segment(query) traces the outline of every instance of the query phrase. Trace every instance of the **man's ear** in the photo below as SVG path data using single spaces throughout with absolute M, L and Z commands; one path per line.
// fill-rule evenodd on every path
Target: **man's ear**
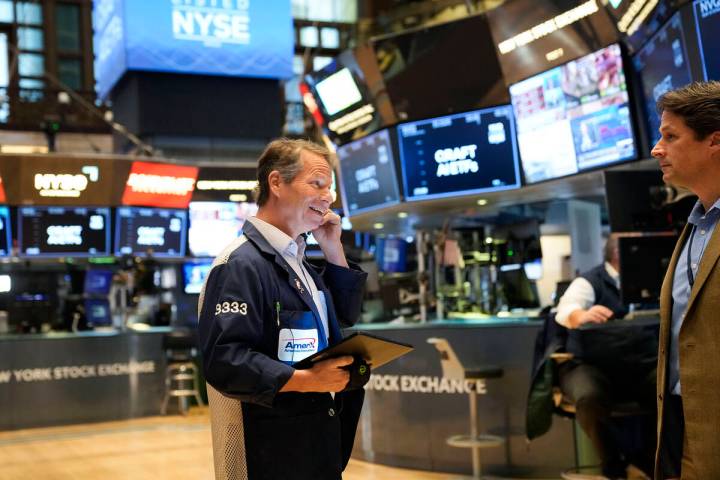
M 711 134 L 711 146 L 718 147 L 720 147 L 720 131 L 716 131 Z
M 280 186 L 283 183 L 279 171 L 275 170 L 268 175 L 268 183 L 271 194 L 278 195 Z

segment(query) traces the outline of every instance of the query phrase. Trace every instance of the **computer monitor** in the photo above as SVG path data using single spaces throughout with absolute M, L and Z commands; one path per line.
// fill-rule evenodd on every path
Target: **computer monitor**
M 678 237 L 674 235 L 652 235 L 654 236 L 628 237 L 620 237 L 618 243 L 620 259 L 621 293 L 623 304 L 635 304 L 656 305 L 659 301 L 660 292 L 664 277 L 669 265 Z
M 257 212 L 257 207 L 256 203 L 214 202 L 189 202 L 189 215 L 190 223 L 188 237 L 189 248 L 192 255 L 198 257 L 215 257 L 241 234 L 245 220 Z
M 86 299 L 84 302 L 85 313 L 88 326 L 89 327 L 112 326 L 112 317 L 109 302 L 107 299 Z
M 507 105 L 401 124 L 397 127 L 399 150 L 405 197 L 409 201 L 473 194 L 518 188 L 520 183 L 515 130 L 512 109 Z
M 0 256 L 9 256 L 12 252 L 12 243 L 11 226 L 9 210 L 7 206 L 0 206 Z
M 77 257 L 106 256 L 110 254 L 110 208 L 72 207 L 18 207 L 18 239 L 19 255 L 26 257 L 60 257 L 64 256 Z
M 692 81 L 687 49 L 680 12 L 676 12 L 659 31 L 655 33 L 633 58 L 634 66 L 640 77 L 642 86 L 643 100 L 647 122 L 649 146 L 650 150 L 656 144 L 660 137 L 659 130 L 660 121 L 656 108 L 656 103 L 660 96 L 670 90 L 686 85 Z
M 639 232 L 668 231 L 685 222 L 687 217 L 673 218 L 672 211 L 656 205 L 655 196 L 665 185 L 662 179 L 662 172 L 657 170 L 647 171 L 623 171 L 605 171 L 604 175 L 606 198 L 610 228 L 612 232 Z
M 112 284 L 113 272 L 109 270 L 92 269 L 85 271 L 84 286 L 84 293 L 90 295 L 108 295 Z
M 153 257 L 183 257 L 185 254 L 187 211 L 183 210 L 133 207 L 118 207 L 116 216 L 115 251 L 116 256 L 127 255 L 146 256 L 151 249 Z
M 634 160 L 637 156 L 629 99 L 620 45 L 614 44 L 607 47 L 509 86 L 517 126 L 519 150 L 526 183 L 531 184 L 625 161 Z
M 693 5 L 695 13 L 696 25 L 700 51 L 704 72 L 704 76 L 705 80 L 720 80 L 720 62 L 717 61 L 720 57 L 720 43 L 717 38 L 720 38 L 720 8 L 718 8 L 717 2 L 705 0 L 696 0 Z
M 399 187 L 390 133 L 388 130 L 383 130 L 342 146 L 337 149 L 340 168 L 340 180 L 342 197 L 347 216 L 352 216 L 400 203 Z
M 542 259 L 542 252 L 540 240 L 540 221 L 534 218 L 511 221 L 493 226 L 492 237 L 498 264 L 509 264 L 528 263 L 537 260 Z
M 388 273 L 398 273 L 407 271 L 407 243 L 404 239 L 398 238 L 379 238 L 377 241 L 377 247 L 376 256 L 380 271 Z
M 500 267 L 498 275 L 498 282 L 501 287 L 502 293 L 509 308 L 536 308 L 540 306 L 539 296 L 535 285 L 528 279 L 522 264 L 508 264 Z
M 187 294 L 198 294 L 200 293 L 205 280 L 211 269 L 212 263 L 211 259 L 206 261 L 187 262 L 183 264 L 183 269 L 184 291 Z

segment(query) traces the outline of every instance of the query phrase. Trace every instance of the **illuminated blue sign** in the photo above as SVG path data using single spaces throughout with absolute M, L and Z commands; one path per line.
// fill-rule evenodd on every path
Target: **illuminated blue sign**
M 152 2 L 141 0 L 95 0 L 93 13 L 96 60 L 95 69 L 98 95 L 103 99 L 127 70 L 140 70 L 244 77 L 287 78 L 292 77 L 292 60 L 294 48 L 294 37 L 290 0 L 156 0 Z

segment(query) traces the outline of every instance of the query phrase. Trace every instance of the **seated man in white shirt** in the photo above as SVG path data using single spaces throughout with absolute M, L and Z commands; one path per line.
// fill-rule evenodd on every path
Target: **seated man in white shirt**
M 576 404 L 576 419 L 592 442 L 601 460 L 603 474 L 609 478 L 625 478 L 626 467 L 631 461 L 651 476 L 654 450 L 654 418 L 647 419 L 647 428 L 643 428 L 643 446 L 636 458 L 631 459 L 620 445 L 609 416 L 615 403 L 634 401 L 654 412 L 655 394 L 655 363 L 657 348 L 657 339 L 654 332 L 639 328 L 588 328 L 595 324 L 601 324 L 624 317 L 627 312 L 620 295 L 620 267 L 617 236 L 610 235 L 604 251 L 605 262 L 584 273 L 572 282 L 559 302 L 556 317 L 558 323 L 569 329 L 566 348 L 575 358 L 559 366 L 560 386 L 564 394 Z

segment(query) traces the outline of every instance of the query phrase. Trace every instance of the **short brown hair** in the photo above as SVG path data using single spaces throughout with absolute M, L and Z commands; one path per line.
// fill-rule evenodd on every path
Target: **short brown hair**
M 306 140 L 281 138 L 270 142 L 258 160 L 257 173 L 258 184 L 254 192 L 257 205 L 261 207 L 269 200 L 270 191 L 268 179 L 271 172 L 277 170 L 285 183 L 291 183 L 302 169 L 301 152 L 306 151 L 324 158 L 333 171 L 335 167 L 335 157 L 326 147 Z
M 668 111 L 682 118 L 687 126 L 694 132 L 697 140 L 701 140 L 716 131 L 720 131 L 720 81 L 709 81 L 707 82 L 694 82 L 678 89 L 669 91 L 662 95 L 658 100 L 656 105 L 659 116 L 665 111 Z

